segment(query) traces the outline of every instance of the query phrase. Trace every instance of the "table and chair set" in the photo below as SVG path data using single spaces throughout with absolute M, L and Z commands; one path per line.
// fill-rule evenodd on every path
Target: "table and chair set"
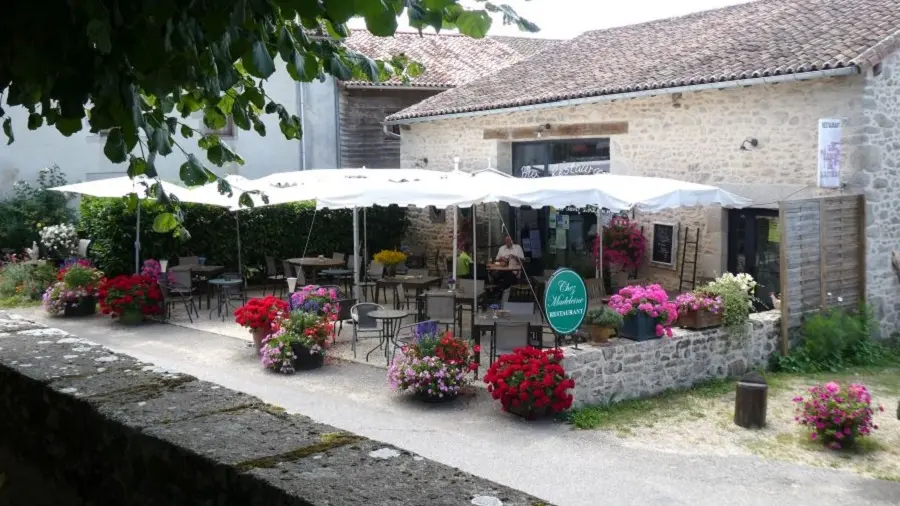
M 224 266 L 206 264 L 205 258 L 193 256 L 191 257 L 180 257 L 177 265 L 169 267 L 160 277 L 160 286 L 163 294 L 166 316 L 170 318 L 173 307 L 177 304 L 183 305 L 187 313 L 189 320 L 193 323 L 194 316 L 199 317 L 205 295 L 210 320 L 215 315 L 223 320 L 231 316 L 236 308 L 245 303 L 247 299 L 247 282 L 240 273 L 227 272 Z M 215 296 L 215 308 L 211 303 Z

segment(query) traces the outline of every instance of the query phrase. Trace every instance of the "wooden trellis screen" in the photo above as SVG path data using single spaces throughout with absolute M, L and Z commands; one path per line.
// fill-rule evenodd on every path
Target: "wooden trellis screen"
M 865 200 L 862 194 L 781 202 L 780 209 L 781 259 L 780 263 L 782 327 L 782 353 L 788 353 L 791 332 L 801 326 L 804 316 L 826 307 L 842 307 L 856 310 L 865 298 Z

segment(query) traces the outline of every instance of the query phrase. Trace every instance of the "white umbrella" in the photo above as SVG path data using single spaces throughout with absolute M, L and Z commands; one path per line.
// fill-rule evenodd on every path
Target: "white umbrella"
M 140 176 L 133 179 L 126 176 L 78 183 L 52 188 L 50 190 L 66 193 L 72 193 L 99 197 L 112 198 L 123 197 L 134 194 L 138 197 L 137 216 L 137 225 L 136 238 L 134 244 L 135 252 L 135 272 L 140 273 L 140 247 L 141 209 L 140 200 L 150 198 L 149 192 L 151 187 L 156 184 L 156 180 Z M 180 186 L 163 181 L 159 181 L 162 191 L 167 194 L 174 195 L 180 200 L 188 194 L 189 190 Z

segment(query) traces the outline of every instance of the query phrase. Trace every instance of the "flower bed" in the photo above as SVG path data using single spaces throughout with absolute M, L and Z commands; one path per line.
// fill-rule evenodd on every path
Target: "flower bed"
M 562 350 L 558 349 L 539 350 L 532 347 L 517 348 L 512 354 L 501 355 L 490 367 L 484 379 L 493 398 L 501 401 L 503 410 L 532 419 L 548 413 L 558 413 L 570 408 L 574 399 L 570 391 L 575 387 L 575 382 L 569 378 L 561 364 L 564 357 Z
M 393 361 L 388 370 L 388 380 L 392 389 L 400 392 L 409 391 L 428 401 L 436 401 L 452 399 L 459 393 L 460 389 L 468 384 L 468 372 L 476 369 L 477 365 L 474 361 L 476 355 L 481 349 L 477 346 L 472 346 L 469 341 L 455 337 L 449 331 L 439 332 L 436 324 L 429 322 L 418 325 L 415 329 L 413 343 L 401 349 L 400 355 Z
M 871 404 L 871 396 L 864 385 L 852 384 L 845 389 L 835 382 L 830 382 L 824 385 L 820 385 L 809 388 L 807 397 L 798 396 L 793 399 L 798 406 L 795 420 L 810 430 L 809 436 L 812 441 L 819 441 L 833 449 L 849 448 L 860 438 L 868 436 L 879 427 L 873 423 L 874 409 Z M 878 406 L 879 411 L 883 411 L 883 406 Z
M 722 320 L 723 304 L 721 297 L 699 291 L 679 294 L 674 301 L 678 312 L 677 326 L 692 329 L 702 329 L 715 327 L 721 325 Z

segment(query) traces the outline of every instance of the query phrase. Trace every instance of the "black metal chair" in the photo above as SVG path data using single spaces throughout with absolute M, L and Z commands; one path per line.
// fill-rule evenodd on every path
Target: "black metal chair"
M 267 282 L 264 286 L 264 293 L 267 291 L 265 287 L 270 283 L 272 284 L 272 295 L 274 296 L 280 285 L 279 297 L 283 295 L 285 288 L 285 283 L 284 281 L 290 271 L 286 271 L 283 273 L 278 273 L 275 257 L 270 256 L 266 256 L 267 274 Z
M 171 319 L 171 314 L 175 303 L 180 302 L 184 305 L 186 311 L 190 322 L 193 323 L 192 313 L 196 314 L 199 319 L 199 312 L 196 306 L 192 295 L 171 291 L 165 275 L 162 275 L 158 281 L 163 298 L 163 302 L 165 309 L 165 320 Z
M 344 321 L 353 319 L 352 310 L 357 304 L 357 300 L 354 298 L 348 298 L 338 300 L 339 309 L 337 318 L 338 328 L 337 335 L 342 331 L 342 326 Z
M 373 303 L 358 303 L 351 308 L 351 316 L 354 325 L 353 338 L 351 346 L 354 357 L 356 359 L 356 345 L 361 333 L 372 333 L 371 337 L 382 338 L 382 332 L 377 320 L 369 316 L 371 312 L 385 309 L 381 306 Z
M 530 343 L 530 325 L 528 322 L 506 321 L 495 321 L 491 338 L 490 349 L 490 362 L 492 365 L 497 356 L 504 353 L 510 353 L 516 348 L 528 346 Z
M 440 324 L 445 326 L 449 330 L 452 326 L 454 335 L 456 332 L 457 318 L 459 310 L 457 306 L 455 293 L 451 292 L 443 293 L 426 293 L 425 298 L 425 317 L 430 320 L 436 321 Z

